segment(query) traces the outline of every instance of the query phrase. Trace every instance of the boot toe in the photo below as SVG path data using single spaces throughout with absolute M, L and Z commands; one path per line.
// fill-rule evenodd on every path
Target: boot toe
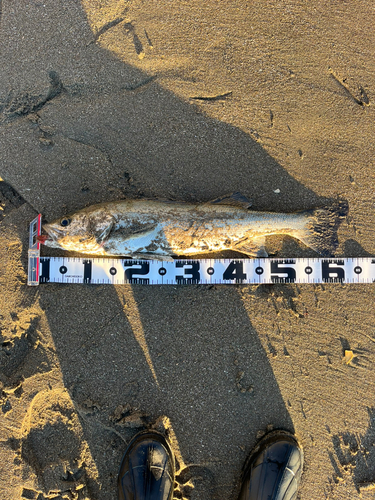
M 134 437 L 130 443 L 126 451 L 121 464 L 118 479 L 118 486 L 119 500 L 170 500 L 173 493 L 175 469 L 173 454 L 168 443 L 161 434 L 154 432 L 144 432 Z
M 263 438 L 254 450 L 245 468 L 240 496 L 238 500 L 292 500 L 296 497 L 302 472 L 303 462 L 303 453 L 301 448 L 293 436 L 287 432 L 281 431 L 274 431 Z

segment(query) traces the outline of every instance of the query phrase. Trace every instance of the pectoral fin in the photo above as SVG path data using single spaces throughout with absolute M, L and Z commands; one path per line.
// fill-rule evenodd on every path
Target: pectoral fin
M 98 244 L 101 244 L 105 241 L 112 229 L 114 224 L 114 218 L 109 214 L 103 211 L 103 213 L 100 218 L 98 217 L 89 220 L 90 227 L 92 227 L 92 232 Z
M 248 255 L 248 256 L 261 258 L 269 256 L 265 248 L 265 238 L 262 236 L 255 238 L 249 239 L 242 241 L 235 245 L 232 249 L 244 253 Z
M 246 209 L 250 208 L 252 204 L 250 200 L 248 200 L 245 196 L 238 192 L 233 193 L 216 199 L 209 202 L 210 204 L 219 205 L 217 204 L 223 205 L 232 206 L 244 209 Z

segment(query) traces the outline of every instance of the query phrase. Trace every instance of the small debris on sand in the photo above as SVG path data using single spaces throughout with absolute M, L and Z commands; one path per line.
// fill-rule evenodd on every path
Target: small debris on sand
M 357 357 L 353 352 L 352 350 L 345 350 L 345 354 L 343 358 L 343 362 L 345 362 L 347 364 L 351 364 L 352 361 Z

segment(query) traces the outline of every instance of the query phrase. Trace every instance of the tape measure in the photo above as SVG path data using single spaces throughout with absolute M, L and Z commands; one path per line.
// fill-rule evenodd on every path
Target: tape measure
M 123 258 L 98 258 L 52 257 L 40 256 L 40 245 L 36 238 L 41 232 L 41 214 L 30 223 L 28 285 L 38 285 L 42 283 L 61 283 L 122 284 L 165 285 L 196 284 L 260 284 L 285 283 L 375 283 L 375 258 L 306 258 L 284 259 L 279 258 L 243 259 L 205 259 L 195 260 L 178 259 L 173 261 L 147 260 L 135 260 Z

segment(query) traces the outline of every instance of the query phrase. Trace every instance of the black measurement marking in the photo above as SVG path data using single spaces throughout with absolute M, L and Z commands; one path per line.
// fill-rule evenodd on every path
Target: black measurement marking
M 39 280 L 40 283 L 44 283 L 49 282 L 50 278 L 50 259 L 48 258 L 40 258 L 41 272 Z
M 262 267 L 258 266 L 255 270 L 256 274 L 259 275 L 263 274 L 264 270 Z
M 63 265 L 63 267 L 62 265 L 59 269 L 59 272 L 62 274 L 66 274 L 67 272 L 67 267 Z
M 310 266 L 306 266 L 308 267 L 305 267 L 305 273 L 309 275 L 312 274 L 313 270 Z
M 129 284 L 135 284 L 148 285 L 150 280 L 147 278 L 141 279 L 143 278 L 134 278 L 130 280 L 129 279 Z
M 92 261 L 90 260 L 83 260 L 84 271 L 83 282 L 86 283 L 91 283 L 92 273 Z
M 287 260 L 277 261 L 271 261 L 271 279 L 273 283 L 294 283 L 296 278 L 296 272 L 294 268 L 290 267 L 283 267 L 284 264 L 295 264 L 296 260 L 291 260 Z M 287 277 L 283 276 L 279 276 L 282 274 L 287 274 Z
M 184 268 L 184 275 L 176 275 L 176 282 L 179 284 L 198 284 L 200 281 L 200 273 L 199 271 L 200 267 L 200 263 L 197 261 L 192 261 L 188 262 L 176 262 L 176 268 Z M 191 266 L 185 268 L 184 266 Z M 191 276 L 184 276 L 189 275 Z
M 167 271 L 164 267 L 160 268 L 158 271 L 159 275 L 163 276 L 166 275 Z
M 356 266 L 354 269 L 354 272 L 357 274 L 361 274 L 362 272 L 362 268 L 360 266 Z
M 337 267 L 345 265 L 343 260 L 335 259 L 337 260 L 322 260 L 322 282 L 343 282 L 345 278 L 345 270 L 341 267 Z
M 223 280 L 235 280 L 236 283 L 240 283 L 244 281 L 247 277 L 246 273 L 243 272 L 243 262 L 239 261 L 232 261 L 224 272 L 223 275 Z
M 117 274 L 117 269 L 113 267 L 111 267 L 109 271 L 109 273 L 113 276 Z
M 215 272 L 214 268 L 210 267 L 208 268 L 207 269 L 207 274 L 209 275 L 213 275 Z
M 131 268 L 125 270 L 125 280 L 131 284 L 149 284 L 149 278 L 139 278 L 136 276 L 144 276 L 148 274 L 150 266 L 149 262 L 135 261 L 124 261 L 124 267 L 133 266 L 140 266 L 140 268 L 133 269 Z

